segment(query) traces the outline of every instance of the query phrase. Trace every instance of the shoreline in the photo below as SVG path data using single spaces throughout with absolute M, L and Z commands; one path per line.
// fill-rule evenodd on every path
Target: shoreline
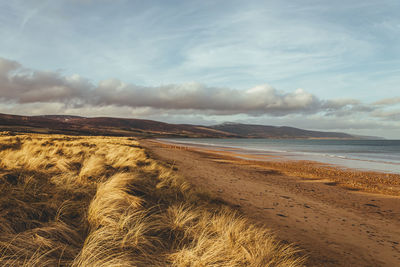
M 231 205 L 238 208 L 246 217 L 266 225 L 282 240 L 299 245 L 309 257 L 308 266 L 393 266 L 400 265 L 400 203 L 399 190 L 391 183 L 379 180 L 388 175 L 371 172 L 345 171 L 311 162 L 286 162 L 278 160 L 268 161 L 245 160 L 238 158 L 234 152 L 216 151 L 173 144 L 168 144 L 153 140 L 141 140 L 140 142 L 149 152 L 151 157 L 171 163 L 178 173 L 194 185 L 205 189 Z M 368 182 L 363 184 L 360 180 L 367 178 Z M 398 175 L 389 175 L 397 180 Z M 343 177 L 336 177 L 338 173 Z
M 167 139 L 160 138 L 155 140 L 166 143 L 192 147 L 195 148 L 202 148 L 219 151 L 237 151 L 245 157 L 256 155 L 259 155 L 262 161 L 262 157 L 279 157 L 281 159 L 288 161 L 309 161 L 344 169 L 355 170 L 365 172 L 379 172 L 383 173 L 396 174 L 400 175 L 400 162 L 391 161 L 368 157 L 361 158 L 353 155 L 342 155 L 331 151 L 331 152 L 299 150 L 291 150 L 290 147 L 283 150 L 281 148 L 277 149 L 272 147 L 262 149 L 251 147 L 243 147 L 235 145 L 214 143 L 202 142 L 198 142 L 191 138 L 189 142 L 185 140 Z
M 261 155 L 241 153 L 246 151 L 240 148 L 234 148 L 218 146 L 212 146 L 180 143 L 157 139 L 150 141 L 156 142 L 168 147 L 214 154 L 230 158 L 238 163 L 243 164 L 258 165 L 279 171 L 289 176 L 302 176 L 309 179 L 327 179 L 339 186 L 355 191 L 362 191 L 372 193 L 385 194 L 395 196 L 400 196 L 400 174 L 387 172 L 371 171 L 354 168 L 310 160 L 290 159 L 282 155 Z

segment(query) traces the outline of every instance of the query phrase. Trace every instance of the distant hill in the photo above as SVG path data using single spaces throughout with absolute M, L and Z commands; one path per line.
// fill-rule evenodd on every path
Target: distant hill
M 216 137 L 220 138 L 227 137 L 237 137 L 236 135 L 219 131 L 214 129 L 201 126 L 180 124 L 171 124 L 149 120 L 102 117 L 89 118 L 76 116 L 50 115 L 38 116 L 21 116 L 4 114 L 0 114 L 0 130 L 5 131 L 21 132 L 44 133 L 54 133 L 78 135 L 97 135 L 120 136 L 157 137 Z
M 305 130 L 297 128 L 284 126 L 280 127 L 273 126 L 255 125 L 248 124 L 228 123 L 223 123 L 223 124 L 212 126 L 212 128 L 218 130 L 237 135 L 248 138 L 332 138 L 349 139 L 353 139 L 356 137 L 350 134 L 335 132 L 329 132 L 313 131 Z
M 285 126 L 281 127 L 232 123 L 224 123 L 219 125 L 209 126 L 182 124 L 171 124 L 152 120 L 132 119 L 105 117 L 99 117 L 89 118 L 77 116 L 61 115 L 27 116 L 0 114 L 0 131 L 43 133 L 53 133 L 77 135 L 97 135 L 120 136 L 133 136 L 146 138 L 157 137 L 181 137 L 204 138 L 307 138 L 326 138 L 349 139 L 363 139 L 363 136 L 355 136 L 345 133 L 329 132 L 311 131 Z

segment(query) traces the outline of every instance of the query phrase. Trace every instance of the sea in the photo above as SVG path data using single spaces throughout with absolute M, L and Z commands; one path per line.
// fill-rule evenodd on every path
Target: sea
M 275 156 L 289 160 L 309 160 L 339 167 L 371 171 L 400 174 L 400 140 L 349 140 L 307 139 L 224 139 L 206 138 L 202 139 L 198 138 L 176 138 L 174 139 L 161 139 L 161 141 L 218 150 L 230 151 L 241 154 L 245 158 L 250 155 L 258 155 L 257 159 L 263 160 L 263 156 Z M 271 157 L 265 157 L 264 160 L 271 160 Z

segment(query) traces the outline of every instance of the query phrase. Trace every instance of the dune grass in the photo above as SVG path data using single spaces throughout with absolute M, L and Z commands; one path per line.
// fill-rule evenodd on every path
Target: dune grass
M 304 258 L 297 257 L 295 248 L 277 241 L 268 229 L 260 225 L 255 225 L 230 208 L 199 189 L 194 188 L 181 177 L 175 174 L 172 167 L 151 159 L 137 141 L 131 138 L 119 137 L 75 137 L 59 135 L 28 135 L 10 136 L 4 133 L 0 139 L 0 266 L 7 266 L 287 266 L 303 266 Z

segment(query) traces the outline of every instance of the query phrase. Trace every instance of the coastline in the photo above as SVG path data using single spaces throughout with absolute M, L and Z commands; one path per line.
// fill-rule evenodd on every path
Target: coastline
M 289 158 L 282 154 L 264 154 L 260 155 L 251 153 L 246 153 L 246 150 L 239 148 L 216 146 L 209 146 L 201 144 L 182 143 L 166 140 L 152 140 L 168 147 L 214 154 L 226 157 L 238 164 L 256 165 L 264 168 L 273 169 L 289 176 L 300 176 L 304 178 L 319 180 L 321 179 L 328 180 L 336 185 L 350 190 L 391 195 L 394 196 L 400 196 L 400 174 L 395 173 L 360 169 L 306 159 L 307 160 Z
M 260 223 L 265 224 L 278 234 L 280 239 L 298 244 L 309 257 L 309 266 L 394 266 L 400 264 L 400 189 L 399 175 L 343 169 L 307 161 L 289 162 L 276 158 L 266 161 L 257 160 L 257 156 L 251 159 L 242 159 L 238 153 L 174 144 L 168 144 L 153 140 L 141 140 L 140 143 L 156 158 L 173 163 L 177 172 L 193 184 L 206 189 L 242 211 L 244 215 Z
M 400 151 L 395 149 L 400 145 L 399 140 L 359 140 L 327 139 L 325 140 L 315 139 L 218 139 L 212 138 L 166 139 L 155 139 L 162 142 L 193 147 L 207 148 L 212 150 L 237 151 L 245 157 L 249 155 L 259 155 L 261 161 L 263 156 L 270 156 L 279 157 L 284 160 L 289 161 L 311 161 L 342 168 L 370 172 L 380 172 L 396 174 L 400 174 Z

